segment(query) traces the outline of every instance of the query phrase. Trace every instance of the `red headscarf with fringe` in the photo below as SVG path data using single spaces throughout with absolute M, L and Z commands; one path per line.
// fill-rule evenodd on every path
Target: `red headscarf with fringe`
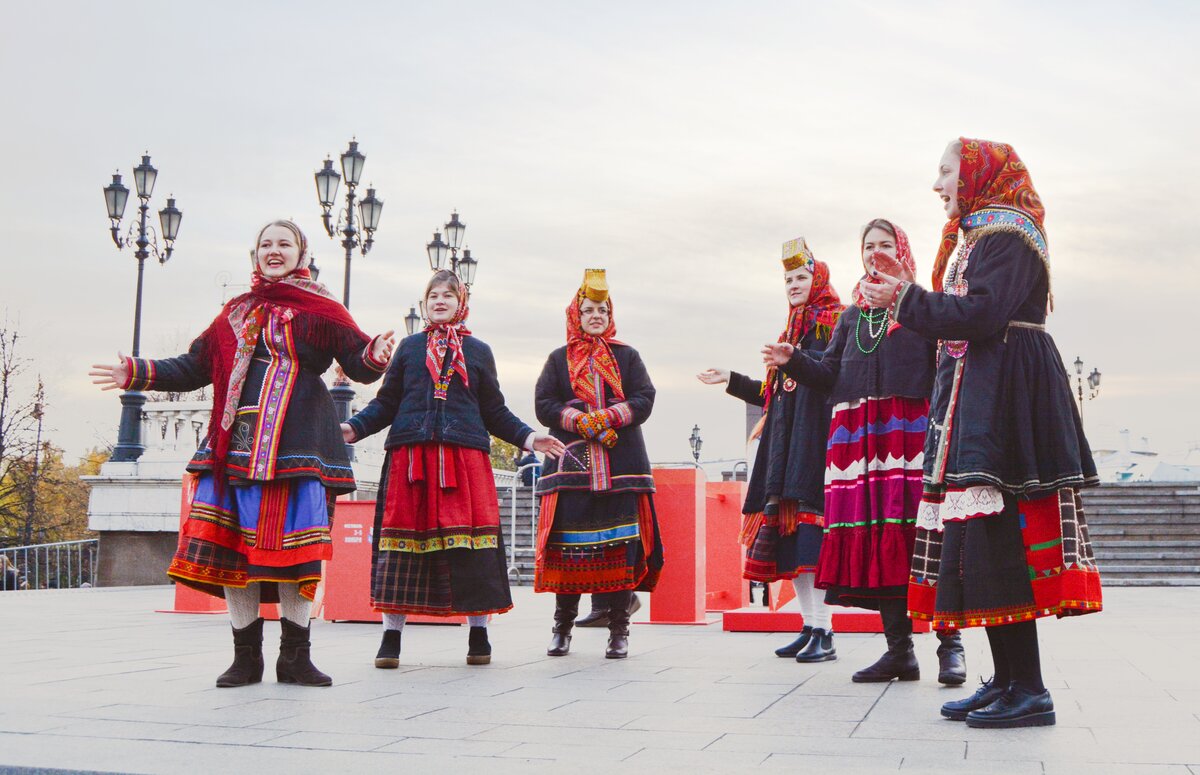
M 465 323 L 469 313 L 469 299 L 466 287 L 460 280 L 457 293 L 459 305 L 450 322 L 438 324 L 428 322 L 425 328 L 426 336 L 426 365 L 434 384 L 434 399 L 446 400 L 450 381 L 456 373 L 460 376 L 464 387 L 469 386 L 467 366 L 463 352 L 462 337 L 471 334 Z M 442 372 L 447 352 L 451 360 L 450 368 L 443 381 Z
M 602 396 L 597 396 L 589 370 L 594 369 L 611 389 L 617 402 L 624 400 L 624 396 L 620 372 L 611 348 L 612 344 L 625 344 L 615 338 L 616 329 L 611 294 L 607 300 L 609 312 L 609 325 L 601 335 L 590 335 L 583 330 L 580 307 L 584 299 L 584 290 L 582 286 L 566 310 L 567 324 L 567 358 L 570 381 L 575 395 L 591 407 L 603 407 Z
M 941 240 L 933 269 L 932 281 L 934 290 L 942 292 L 945 272 L 951 255 L 956 247 L 962 219 L 981 208 L 989 206 L 1001 206 L 1021 211 L 1044 233 L 1044 207 L 1033 185 L 1029 172 L 1014 149 L 1008 144 L 976 139 L 958 138 L 961 145 L 961 160 L 958 182 L 957 202 L 960 215 L 947 221 L 943 228 Z
M 261 274 L 256 265 L 251 282 L 251 290 L 232 299 L 199 338 L 210 365 L 213 389 L 213 410 L 209 430 L 213 454 L 213 481 L 219 489 L 224 486 L 224 471 L 237 405 L 258 338 L 269 314 L 275 312 L 290 321 L 295 337 L 319 350 L 342 352 L 355 345 L 363 347 L 372 339 L 361 330 L 345 308 L 324 285 L 312 279 L 308 268 L 296 269 L 284 278 L 272 279 Z
M 830 271 L 828 265 L 822 261 L 813 260 L 813 277 L 807 302 L 803 305 L 791 307 L 786 325 L 777 341 L 781 343 L 786 342 L 797 347 L 805 336 L 814 328 L 821 327 L 831 330 L 836 323 L 844 307 L 836 291 L 830 283 Z M 770 400 L 777 370 L 776 366 L 769 366 L 764 380 L 764 398 L 766 407 L 770 407 Z

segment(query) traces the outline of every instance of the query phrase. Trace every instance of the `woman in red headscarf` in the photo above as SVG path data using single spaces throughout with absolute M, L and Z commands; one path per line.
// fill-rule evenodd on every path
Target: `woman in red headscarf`
M 355 489 L 354 475 L 338 430 L 335 407 L 321 377 L 335 358 L 348 376 L 365 383 L 377 380 L 388 364 L 393 344 L 390 331 L 373 339 L 362 332 L 331 292 L 310 277 L 305 236 L 292 221 L 274 221 L 261 229 L 256 242 L 251 290 L 231 300 L 185 355 L 167 359 L 122 358 L 119 365 L 96 365 L 92 374 L 105 389 L 191 391 L 212 383 L 213 407 L 208 433 L 187 468 L 199 481 L 168 575 L 176 581 L 226 599 L 232 622 L 236 659 L 216 683 L 221 688 L 261 682 L 263 672 L 261 602 L 280 602 L 282 639 L 276 670 L 278 681 L 325 687 L 332 681 L 310 662 L 309 616 L 311 601 L 321 574 L 321 561 L 331 558 L 330 519 L 335 496 Z
M 825 530 L 817 570 L 816 587 L 826 590 L 826 603 L 880 610 L 888 650 L 876 662 L 852 675 L 855 682 L 879 682 L 920 679 L 920 670 L 911 639 L 912 623 L 907 613 L 906 592 L 921 493 L 922 455 L 934 369 L 934 344 L 915 332 L 890 324 L 887 307 L 873 304 L 864 296 L 861 283 L 854 293 L 854 304 L 842 314 L 822 357 L 818 358 L 784 343 L 768 346 L 763 354 L 795 381 L 829 391 L 834 410 L 828 433 L 825 475 Z M 891 221 L 875 218 L 861 232 L 861 258 L 867 275 L 879 268 L 911 278 L 915 267 L 906 233 Z M 948 633 L 939 644 L 939 683 L 962 684 L 966 677 L 962 645 L 957 637 Z
M 595 603 L 608 609 L 609 638 L 605 657 L 612 659 L 627 657 L 630 605 L 633 590 L 653 591 L 663 566 L 663 552 L 653 502 L 654 483 L 641 429 L 652 409 L 656 392 L 637 350 L 615 339 L 616 328 L 604 270 L 589 270 L 567 309 L 567 345 L 551 352 L 535 388 L 536 415 L 566 447 L 560 462 L 547 461 L 536 488 L 542 499 L 537 540 L 535 591 L 556 593 L 556 607 L 548 656 L 566 656 L 582 592 L 604 597 Z
M 375 399 L 341 426 L 346 443 L 353 443 L 388 427 L 387 452 L 380 483 L 374 524 L 371 596 L 373 608 L 383 613 L 384 635 L 374 663 L 380 669 L 398 668 L 402 630 L 409 613 L 446 617 L 467 614 L 469 625 L 467 665 L 489 664 L 492 653 L 487 631 L 488 615 L 507 611 L 512 607 L 495 484 L 489 454 L 491 435 L 524 449 L 540 451 L 553 458 L 564 446 L 550 436 L 534 432 L 505 406 L 491 349 L 467 329 L 469 290 L 452 271 L 439 270 L 429 279 L 424 296 L 425 330 L 402 339 Z
M 782 579 L 791 580 L 803 620 L 803 630 L 793 642 L 775 650 L 777 656 L 804 663 L 836 660 L 831 623 L 831 609 L 816 597 L 814 582 L 823 533 L 824 496 L 823 491 L 826 436 L 830 414 L 825 390 L 800 385 L 771 364 L 763 381 L 723 369 L 708 369 L 697 376 L 704 384 L 727 384 L 726 392 L 765 411 L 751 436 L 759 439 L 743 509 L 744 519 L 740 538 L 747 547 L 744 578 L 766 583 Z M 784 284 L 789 305 L 788 321 L 778 340 L 818 355 L 825 349 L 844 306 L 829 281 L 828 265 L 816 260 L 802 237 L 784 243 L 782 262 Z
M 1088 613 L 1101 610 L 1100 585 L 1078 491 L 1099 481 L 1060 355 L 1044 324 L 1052 299 L 1043 207 L 1028 171 L 1011 145 L 961 137 L 946 149 L 934 187 L 948 216 L 933 273 L 933 292 L 884 271 L 863 291 L 874 304 L 893 306 L 898 324 L 941 342 L 925 452 L 924 491 L 909 591 L 911 614 L 931 620 L 940 632 L 975 626 L 986 627 L 996 674 L 971 697 L 943 705 L 942 715 L 982 728 L 1054 724 L 1053 702 L 1042 681 L 1035 619 Z

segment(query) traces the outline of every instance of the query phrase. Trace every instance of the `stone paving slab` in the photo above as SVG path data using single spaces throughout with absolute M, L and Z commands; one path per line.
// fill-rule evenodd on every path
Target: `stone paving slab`
M 315 622 L 314 659 L 336 682 L 326 690 L 279 685 L 272 679 L 279 625 L 267 622 L 267 680 L 260 685 L 218 691 L 212 681 L 231 660 L 229 625 L 226 617 L 154 613 L 171 605 L 171 587 L 0 593 L 0 653 L 6 654 L 0 688 L 0 766 L 117 772 L 391 772 L 473 767 L 489 773 L 692 772 L 797 771 L 1078 775 L 1200 773 L 1200 672 L 1193 667 L 1200 628 L 1200 588 L 1106 590 L 1106 612 L 1072 621 L 1041 623 L 1044 674 L 1055 698 L 1059 726 L 1027 730 L 977 730 L 939 718 L 938 705 L 973 692 L 977 675 L 991 674 L 983 632 L 965 632 L 971 682 L 957 689 L 937 686 L 934 636 L 916 637 L 923 681 L 889 684 L 852 684 L 849 674 L 874 660 L 884 647 L 881 635 L 838 634 L 836 662 L 805 666 L 772 656 L 787 634 L 725 633 L 718 626 L 634 626 L 629 660 L 604 660 L 604 630 L 578 630 L 568 658 L 545 658 L 553 599 L 515 588 L 516 609 L 492 622 L 493 665 L 465 666 L 466 628 L 412 625 L 405 630 L 401 669 L 381 672 L 372 666 L 379 625 Z

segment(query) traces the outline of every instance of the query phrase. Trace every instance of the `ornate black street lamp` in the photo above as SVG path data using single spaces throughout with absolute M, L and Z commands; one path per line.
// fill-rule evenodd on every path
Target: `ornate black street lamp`
M 700 436 L 700 429 L 698 425 L 694 425 L 689 441 L 691 447 L 694 460 L 697 466 L 700 453 L 703 442 Z
M 456 274 L 469 289 L 473 285 L 478 262 L 472 256 L 469 248 L 463 248 L 461 258 L 459 252 L 465 232 L 465 224 L 460 221 L 457 212 L 452 212 L 450 219 L 443 227 L 443 232 L 434 232 L 433 239 L 426 247 L 431 269 L 435 271 L 448 268 Z
M 356 247 L 364 257 L 373 247 L 373 236 L 378 227 L 384 202 L 376 197 L 374 188 L 368 187 L 366 196 L 358 202 L 357 222 L 355 209 L 356 195 L 365 162 L 365 155 L 359 151 L 357 141 L 352 139 L 347 150 L 340 155 L 342 174 L 334 170 L 332 160 L 327 158 L 314 176 L 319 202 L 323 210 L 322 219 L 325 230 L 331 239 L 339 232 L 343 237 L 341 244 L 345 252 L 344 271 L 343 304 L 349 310 L 350 304 L 351 261 Z M 347 378 L 335 378 L 330 392 L 334 400 L 339 421 L 344 422 L 350 417 L 350 406 L 355 394 Z M 345 205 L 334 222 L 331 209 L 336 205 L 339 182 L 344 177 L 346 184 Z M 352 446 L 346 445 L 351 459 L 355 459 Z
M 134 256 L 138 263 L 132 353 L 134 357 L 140 356 L 140 327 L 142 304 L 144 261 L 153 254 L 164 265 L 171 257 L 182 219 L 182 212 L 177 208 L 173 197 L 168 197 L 166 207 L 159 211 L 160 232 L 148 223 L 149 202 L 156 182 L 158 171 L 151 165 L 149 155 L 143 155 L 141 162 L 133 171 L 137 197 L 139 201 L 139 215 L 136 223 L 131 224 L 125 236 L 121 237 L 121 222 L 129 194 L 128 188 L 122 184 L 120 172 L 114 173 L 112 182 L 103 189 L 113 242 L 120 250 L 131 244 L 137 247 Z M 126 391 L 121 395 L 122 413 L 117 442 L 110 460 L 118 462 L 130 462 L 138 460 L 145 449 L 141 439 L 141 425 L 142 409 L 146 399 L 144 393 L 137 391 Z M 160 253 L 158 241 L 160 235 L 164 243 L 164 250 Z
M 404 317 L 405 326 L 407 334 L 411 336 L 416 333 L 421 321 L 421 315 L 418 314 L 415 305 L 410 307 L 410 312 Z
M 1078 355 L 1074 363 L 1076 374 L 1077 398 L 1078 401 L 1081 420 L 1083 415 L 1084 399 L 1084 394 L 1083 387 L 1085 379 L 1083 376 L 1084 367 L 1084 363 Z M 1101 374 L 1097 368 L 1093 368 L 1086 378 L 1086 382 L 1089 388 L 1088 400 L 1092 400 L 1098 396 L 1101 379 Z

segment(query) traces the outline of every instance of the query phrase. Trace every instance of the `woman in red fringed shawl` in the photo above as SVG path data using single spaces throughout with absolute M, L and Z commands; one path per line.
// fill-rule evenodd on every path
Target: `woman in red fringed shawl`
M 386 457 L 381 477 L 374 524 L 371 599 L 373 608 L 383 613 L 384 632 L 374 665 L 382 669 L 398 668 L 403 627 L 409 614 L 445 617 L 466 615 L 469 623 L 467 665 L 489 664 L 492 655 L 487 629 L 489 614 L 505 612 L 512 607 L 496 489 L 489 454 L 491 436 L 552 457 L 562 452 L 562 445 L 551 436 L 536 433 L 505 407 L 492 350 L 467 329 L 469 290 L 454 273 L 442 269 L 432 275 L 424 293 L 425 330 L 402 339 L 375 399 L 342 426 L 345 441 L 354 442 L 387 428 Z
M 608 609 L 609 633 L 606 658 L 626 658 L 632 590 L 653 591 L 663 565 L 662 547 L 653 502 L 654 483 L 641 429 L 652 410 L 656 390 L 637 351 L 614 338 L 616 329 L 604 270 L 589 270 L 567 309 L 567 345 L 551 352 L 535 388 L 536 415 L 567 448 L 560 462 L 547 462 L 537 486 L 542 502 L 537 540 L 535 591 L 556 593 L 556 608 L 548 656 L 567 655 L 581 593 L 593 593 L 596 606 Z
M 1078 492 L 1098 481 L 1060 354 L 1044 325 L 1052 300 L 1043 208 L 1028 171 L 1011 145 L 961 138 L 947 148 L 934 186 L 948 217 L 933 272 L 933 292 L 884 272 L 864 291 L 874 304 L 893 305 L 898 324 L 939 341 L 939 359 L 925 450 L 923 503 L 909 589 L 911 615 L 930 620 L 939 631 L 986 626 L 996 674 L 972 696 L 943 706 L 941 715 L 983 728 L 1054 724 L 1053 703 L 1041 679 L 1036 618 L 1090 613 L 1101 609 L 1100 584 Z
M 890 324 L 886 307 L 875 307 L 864 298 L 862 281 L 854 293 L 854 304 L 842 315 L 822 358 L 818 359 L 782 344 L 768 347 L 763 354 L 796 381 L 829 391 L 832 414 L 827 441 L 824 487 L 825 532 L 817 568 L 816 587 L 825 590 L 826 603 L 880 610 L 888 651 L 874 663 L 852 675 L 855 683 L 919 679 L 920 672 L 912 641 L 912 623 L 906 611 L 906 589 L 915 536 L 915 522 L 920 501 L 922 454 L 934 368 L 934 344 L 912 331 Z M 915 269 L 906 233 L 891 221 L 875 218 L 861 230 L 861 260 L 868 275 L 878 267 L 911 277 Z M 939 646 L 939 682 L 958 685 L 966 679 L 961 643 L 949 635 Z
M 805 663 L 836 660 L 829 607 L 816 597 L 814 578 L 822 540 L 824 507 L 823 480 L 827 430 L 830 418 L 826 391 L 798 384 L 772 364 L 762 381 L 724 369 L 708 369 L 697 376 L 704 384 L 727 384 L 726 392 L 765 411 L 753 434 L 759 441 L 743 507 L 744 520 L 740 538 L 747 547 L 744 577 L 758 581 L 791 580 L 804 622 L 799 638 L 775 651 L 776 655 Z M 783 244 L 783 278 L 789 306 L 787 323 L 777 341 L 814 354 L 821 354 L 844 307 L 830 282 L 828 265 L 815 259 L 802 237 Z
M 105 389 L 191 391 L 212 383 L 214 400 L 208 433 L 187 468 L 195 476 L 195 492 L 168 575 L 176 581 L 226 599 L 232 621 L 235 655 L 233 665 L 216 680 L 219 688 L 260 682 L 264 669 L 259 602 L 280 602 L 282 638 L 276 673 L 280 682 L 329 686 L 331 679 L 311 665 L 308 614 L 321 571 L 321 561 L 331 557 L 329 527 L 335 495 L 355 490 L 354 476 L 340 436 L 334 405 L 321 377 L 335 358 L 350 378 L 369 383 L 381 377 L 392 350 L 391 331 L 373 339 L 362 332 L 345 309 L 324 286 L 310 278 L 305 236 L 293 222 L 276 220 L 258 233 L 250 291 L 231 300 L 186 354 L 165 360 L 122 357 L 119 365 L 96 365 L 92 374 Z

